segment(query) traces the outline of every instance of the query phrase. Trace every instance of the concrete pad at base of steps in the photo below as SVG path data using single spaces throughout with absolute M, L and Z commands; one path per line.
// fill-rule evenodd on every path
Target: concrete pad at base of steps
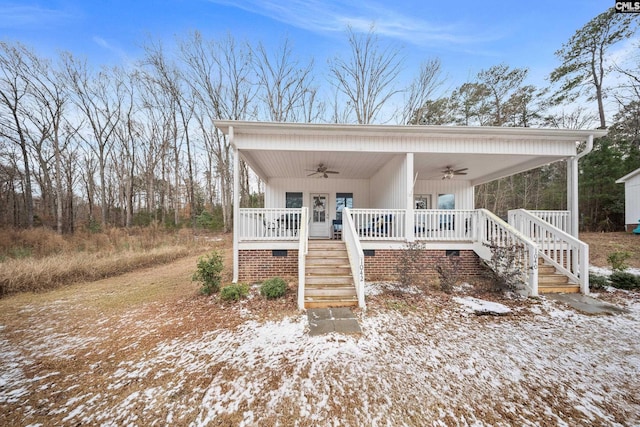
M 608 315 L 629 313 L 630 312 L 613 304 L 607 303 L 587 295 L 579 294 L 547 294 L 546 297 L 566 304 L 577 310 L 586 314 L 610 314 Z
M 339 308 L 324 308 L 308 309 L 307 314 L 309 326 L 309 336 L 315 336 L 335 332 L 345 334 L 361 334 L 362 332 L 359 324 L 354 313 L 348 308 L 341 307 Z

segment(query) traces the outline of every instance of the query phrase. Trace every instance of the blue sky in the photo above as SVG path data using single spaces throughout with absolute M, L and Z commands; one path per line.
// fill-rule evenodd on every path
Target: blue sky
M 344 29 L 348 25 L 364 31 L 373 23 L 383 42 L 402 46 L 409 71 L 413 72 L 417 64 L 431 57 L 440 57 L 445 72 L 449 75 L 448 86 L 455 86 L 474 76 L 480 70 L 504 62 L 513 67 L 530 67 L 529 83 L 544 85 L 544 79 L 559 63 L 553 54 L 579 28 L 614 3 L 605 0 L 480 1 L 459 0 L 454 2 L 401 0 L 390 1 L 242 0 L 24 0 L 8 1 L 0 0 L 0 38 L 4 40 L 18 40 L 34 48 L 43 55 L 54 55 L 59 49 L 85 56 L 94 64 L 122 64 L 141 57 L 140 45 L 148 37 L 171 44 L 175 36 L 184 36 L 196 28 L 208 37 L 221 37 L 230 32 L 237 40 L 260 41 L 273 47 L 286 36 L 293 41 L 296 54 L 302 59 L 313 58 L 321 70 L 329 58 L 343 53 L 347 48 Z

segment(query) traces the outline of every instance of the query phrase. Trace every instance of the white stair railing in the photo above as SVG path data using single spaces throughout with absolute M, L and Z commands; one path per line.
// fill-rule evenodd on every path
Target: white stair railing
M 570 224 L 570 218 L 569 211 L 563 210 L 526 210 L 531 214 L 537 217 L 559 229 L 569 234 L 571 229 Z
M 492 255 L 490 246 L 496 246 L 506 248 L 511 248 L 515 245 L 520 245 L 523 250 L 518 261 L 525 274 L 525 284 L 530 296 L 538 296 L 538 248 L 536 244 L 525 235 L 486 209 L 477 209 L 477 232 L 476 239 L 474 243 L 474 251 L 483 259 L 490 260 Z
M 581 293 L 589 294 L 589 245 L 583 242 L 564 231 L 541 219 L 536 215 L 523 209 L 509 211 L 509 222 L 521 232 L 537 243 L 539 250 L 539 255 L 575 283 L 579 284 Z
M 358 232 L 355 226 L 350 208 L 344 208 L 342 215 L 343 224 L 342 231 L 342 240 L 345 242 L 357 296 L 358 300 L 358 306 L 363 309 L 366 308 L 364 287 L 365 283 L 364 260 L 364 253 L 359 240 Z
M 298 276 L 299 280 L 298 287 L 298 306 L 300 310 L 304 310 L 305 283 L 306 269 L 306 257 L 308 253 L 308 226 L 307 222 L 308 212 L 308 207 L 303 207 L 301 211 L 300 220 L 300 227 L 298 233 L 299 238 L 298 257 Z

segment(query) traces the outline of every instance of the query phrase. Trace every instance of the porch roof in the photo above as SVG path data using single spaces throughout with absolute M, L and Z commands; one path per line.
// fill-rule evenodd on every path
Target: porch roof
M 533 128 L 389 125 L 317 124 L 216 120 L 215 124 L 230 140 L 250 167 L 266 182 L 272 177 L 304 178 L 321 163 L 341 173 L 330 177 L 345 179 L 369 179 L 395 156 L 411 153 L 415 153 L 414 172 L 418 174 L 418 179 L 440 179 L 442 170 L 449 166 L 455 169 L 468 168 L 467 175 L 452 178 L 458 180 L 465 180 L 475 185 L 518 173 L 577 155 L 577 142 L 584 141 L 590 136 L 599 137 L 606 135 L 606 130 L 537 129 Z

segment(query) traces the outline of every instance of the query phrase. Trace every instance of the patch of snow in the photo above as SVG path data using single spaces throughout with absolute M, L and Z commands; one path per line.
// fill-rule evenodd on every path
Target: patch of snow
M 512 310 L 508 307 L 504 305 L 495 302 L 487 301 L 472 297 L 466 297 L 462 298 L 458 297 L 454 297 L 453 299 L 460 304 L 466 307 L 468 310 L 477 314 L 489 314 L 504 315 L 512 312 Z
M 612 273 L 612 269 L 608 267 L 599 267 L 591 265 L 590 264 L 589 271 L 591 273 L 593 273 L 598 275 L 607 277 L 611 275 Z M 640 268 L 628 268 L 623 271 L 637 276 L 640 276 Z

